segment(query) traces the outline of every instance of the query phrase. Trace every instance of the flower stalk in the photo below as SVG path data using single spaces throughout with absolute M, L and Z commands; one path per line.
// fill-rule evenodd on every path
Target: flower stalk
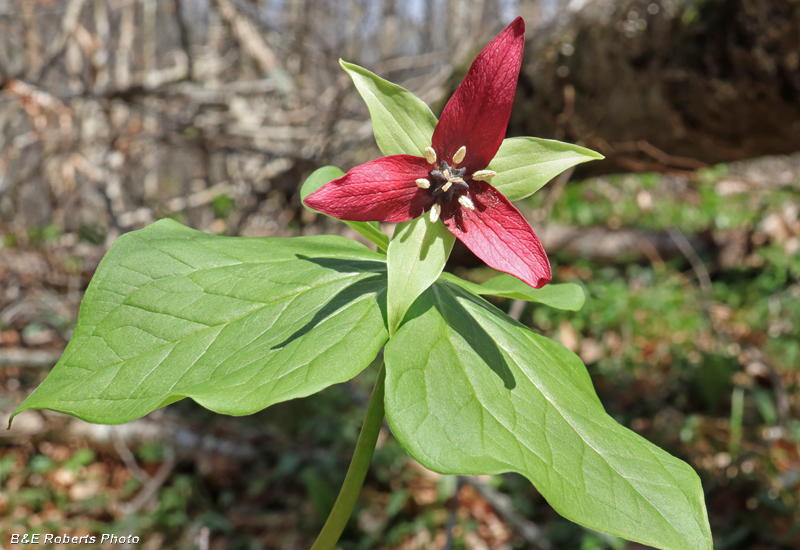
M 333 550 L 337 543 L 351 515 L 360 493 L 372 458 L 383 421 L 385 412 L 384 404 L 385 368 L 381 363 L 380 372 L 369 403 L 365 420 L 349 467 L 342 487 L 329 516 L 311 550 Z

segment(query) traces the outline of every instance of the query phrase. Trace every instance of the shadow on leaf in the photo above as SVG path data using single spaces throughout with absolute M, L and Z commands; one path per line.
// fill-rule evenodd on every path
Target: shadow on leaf
M 387 323 L 386 298 L 387 279 L 385 263 L 357 260 L 348 260 L 333 258 L 311 258 L 298 255 L 299 258 L 329 269 L 343 273 L 372 273 L 368 277 L 356 281 L 347 287 L 343 289 L 314 314 L 310 320 L 281 343 L 275 345 L 271 349 L 280 349 L 310 332 L 328 318 L 347 305 L 356 301 L 369 294 L 375 294 L 385 327 Z
M 361 260 L 338 258 L 310 257 L 298 254 L 296 258 L 313 263 L 321 267 L 343 273 L 386 273 L 386 263 L 381 261 Z
M 459 303 L 456 297 L 462 297 L 474 301 L 480 300 L 457 286 L 446 282 L 437 282 L 418 299 L 405 318 L 404 323 L 422 315 L 432 307 L 436 308 L 450 329 L 459 334 L 472 349 L 492 370 L 502 381 L 506 389 L 513 390 L 516 386 L 516 381 L 498 345 L 466 308 Z

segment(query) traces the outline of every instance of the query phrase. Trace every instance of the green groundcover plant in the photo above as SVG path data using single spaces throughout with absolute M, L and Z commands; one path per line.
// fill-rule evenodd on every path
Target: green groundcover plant
M 343 488 L 314 548 L 333 548 L 353 509 L 367 470 L 384 415 L 400 445 L 419 463 L 442 474 L 496 474 L 515 471 L 528 478 L 559 513 L 584 526 L 660 548 L 679 550 L 711 549 L 712 543 L 699 477 L 690 467 L 617 423 L 605 413 L 583 364 L 574 353 L 523 326 L 480 298 L 486 294 L 526 300 L 577 311 L 585 300 L 580 286 L 550 284 L 550 264 L 537 236 L 510 201 L 529 196 L 564 169 L 602 156 L 578 146 L 535 138 L 505 138 L 524 45 L 524 22 L 517 18 L 480 53 L 438 120 L 424 103 L 408 91 L 357 66 L 341 62 L 369 107 L 378 146 L 386 156 L 343 173 L 336 167 L 320 168 L 302 185 L 305 206 L 342 220 L 377 245 L 377 252 L 344 237 L 242 238 L 211 236 L 166 219 L 119 238 L 102 261 L 86 293 L 75 332 L 62 358 L 45 380 L 13 413 L 36 408 L 60 411 L 94 423 L 123 424 L 186 397 L 219 414 L 248 415 L 281 401 L 306 396 L 354 377 L 383 352 L 383 364 Z M 480 286 L 442 272 L 456 237 L 501 274 Z M 391 240 L 379 230 L 380 221 L 398 223 Z

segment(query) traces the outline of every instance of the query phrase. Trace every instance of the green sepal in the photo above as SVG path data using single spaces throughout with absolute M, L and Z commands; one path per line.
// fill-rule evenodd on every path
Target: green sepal
M 426 467 L 442 474 L 475 475 L 517 472 L 528 478 L 559 514 L 590 528 L 666 550 L 711 550 L 712 542 L 701 483 L 694 469 L 614 421 L 604 410 L 584 365 L 575 354 L 555 342 L 533 332 L 474 295 L 450 283 L 439 280 L 414 302 L 402 325 L 385 347 L 387 419 L 397 440 L 412 457 Z
M 518 200 L 532 195 L 552 179 L 567 169 L 581 163 L 604 158 L 603 155 L 579 146 L 552 140 L 529 137 L 516 137 L 504 140 L 494 159 L 490 163 L 487 169 L 495 171 L 497 175 L 490 180 L 491 184 L 510 200 Z
M 400 325 L 407 311 L 414 301 L 440 276 L 454 244 L 455 238 L 447 229 L 441 221 L 431 223 L 427 214 L 410 221 L 398 224 L 388 249 L 387 257 L 388 279 L 387 305 L 389 334 L 393 334 Z
M 509 274 L 501 274 L 479 285 L 463 279 L 449 273 L 441 273 L 440 278 L 451 282 L 477 295 L 490 295 L 541 303 L 560 310 L 579 311 L 585 303 L 585 295 L 582 287 L 574 283 L 556 284 L 551 283 L 537 290 Z
M 376 142 L 385 156 L 405 154 L 422 157 L 426 147 L 431 145 L 431 141 L 437 120 L 427 105 L 415 95 L 402 87 L 383 79 L 363 68 L 340 59 L 340 65 L 352 79 L 359 93 L 366 103 L 369 110 Z
M 237 238 L 216 236 L 189 229 L 171 220 L 164 220 L 120 237 L 102 260 L 82 302 L 77 326 L 63 356 L 42 384 L 13 413 L 31 409 L 51 409 L 97 423 L 117 424 L 136 419 L 161 406 L 189 397 L 210 410 L 231 415 L 251 414 L 275 403 L 308 395 L 355 376 L 372 361 L 388 338 L 385 319 L 386 259 L 353 240 L 332 236 L 282 238 Z
M 345 174 L 339 167 L 331 166 L 325 166 L 314 171 L 306 180 L 303 184 L 300 191 L 301 197 L 305 208 L 313 212 L 322 213 L 305 205 L 305 198 L 312 193 L 331 181 Z M 386 254 L 389 243 L 389 238 L 380 229 L 379 222 L 363 222 L 343 220 L 339 220 L 352 228 L 376 245 L 380 253 Z

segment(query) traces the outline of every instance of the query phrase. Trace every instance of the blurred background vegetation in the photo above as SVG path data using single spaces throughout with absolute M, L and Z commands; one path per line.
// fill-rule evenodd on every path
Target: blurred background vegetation
M 619 422 L 693 465 L 703 480 L 716 549 L 800 549 L 800 153 L 800 2 L 787 0 L 0 0 L 0 412 L 6 417 L 55 365 L 75 325 L 81 296 L 103 254 L 119 235 L 167 216 L 216 235 L 287 236 L 334 233 L 357 238 L 346 226 L 302 209 L 298 187 L 314 168 L 332 163 L 345 169 L 378 156 L 366 109 L 337 63 L 339 57 L 358 63 L 414 91 L 439 112 L 479 49 L 517 14 L 527 18 L 527 47 L 509 134 L 562 139 L 600 150 L 608 159 L 564 175 L 518 206 L 538 231 L 554 264 L 555 282 L 576 282 L 586 289 L 587 305 L 575 314 L 498 298 L 496 306 L 580 354 L 607 409 Z M 63 415 L 26 411 L 0 437 L 0 548 L 9 548 L 10 533 L 136 534 L 143 549 L 308 548 L 334 500 L 356 440 L 376 371 L 372 367 L 350 383 L 243 418 L 216 416 L 189 402 L 181 402 L 133 423 L 115 427 L 90 425 Z M 474 478 L 441 476 L 413 463 L 385 429 L 356 512 L 341 542 L 341 548 L 497 548 L 630 549 L 642 547 L 586 530 L 558 517 L 525 478 L 515 475 Z M 447 269 L 479 283 L 493 274 L 465 249 L 456 247 Z

